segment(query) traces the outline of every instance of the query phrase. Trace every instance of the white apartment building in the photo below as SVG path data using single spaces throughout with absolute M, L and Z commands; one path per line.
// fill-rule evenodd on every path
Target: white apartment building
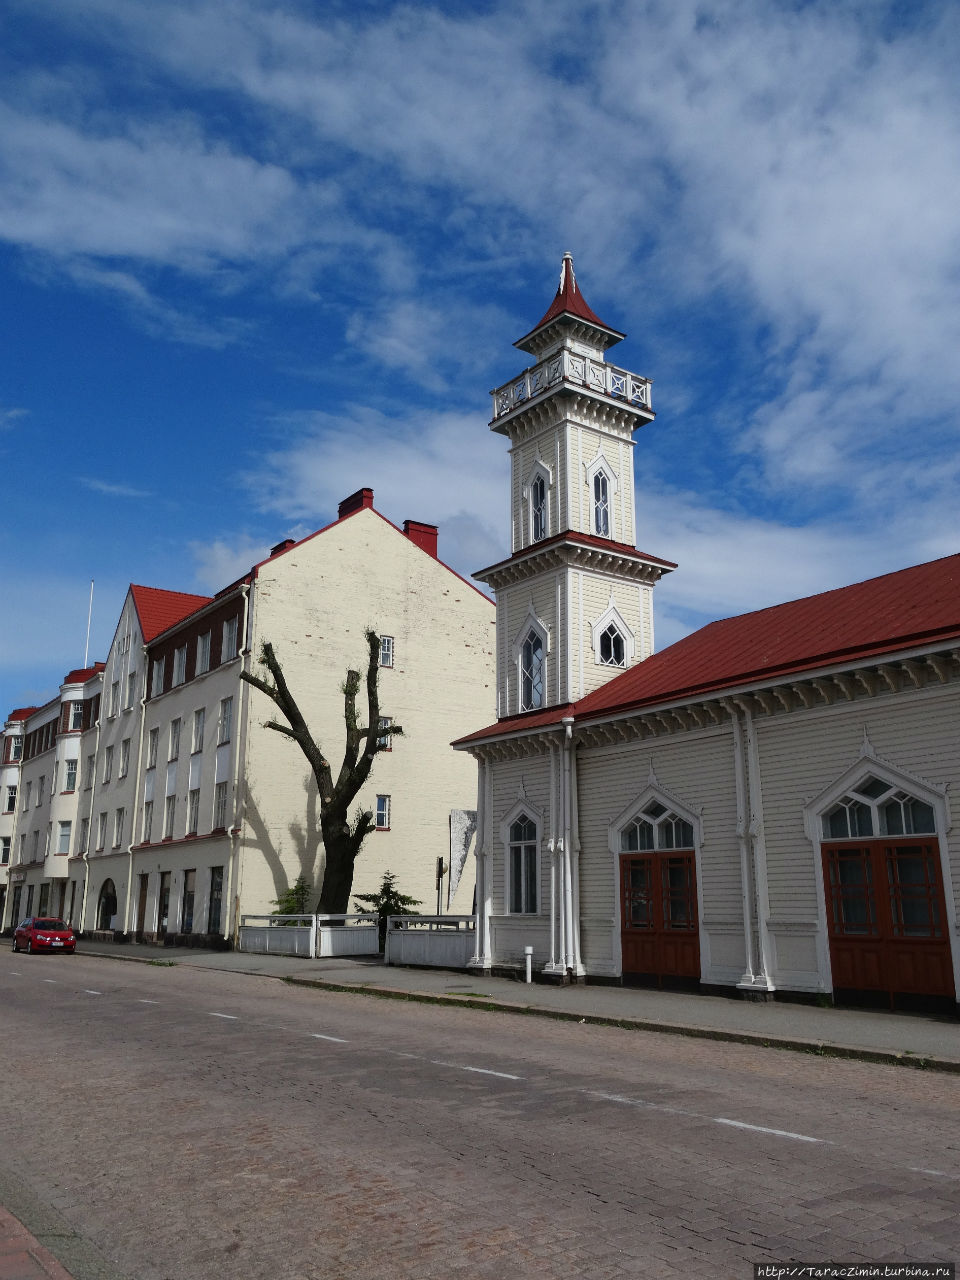
M 0 733 L 0 923 L 3 919 L 8 895 L 8 879 L 10 864 L 12 860 L 23 746 L 23 723 L 36 708 L 31 707 L 16 709 L 10 712 Z

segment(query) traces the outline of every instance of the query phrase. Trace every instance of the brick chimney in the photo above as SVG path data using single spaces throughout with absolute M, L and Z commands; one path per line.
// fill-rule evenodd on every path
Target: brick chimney
M 271 548 L 270 555 L 272 557 L 284 551 L 295 544 L 295 539 L 291 538 L 287 538 Z
M 359 510 L 373 507 L 374 496 L 372 488 L 362 488 L 340 502 L 338 509 L 338 520 Z
M 404 521 L 403 532 L 406 537 L 434 558 L 438 556 L 438 527 L 436 526 L 408 519 Z

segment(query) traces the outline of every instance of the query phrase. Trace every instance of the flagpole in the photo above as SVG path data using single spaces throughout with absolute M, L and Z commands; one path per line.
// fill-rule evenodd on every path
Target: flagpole
M 94 589 L 94 579 L 91 579 L 88 609 L 88 614 L 84 660 L 84 670 L 88 664 L 90 635 L 92 614 L 92 608 Z

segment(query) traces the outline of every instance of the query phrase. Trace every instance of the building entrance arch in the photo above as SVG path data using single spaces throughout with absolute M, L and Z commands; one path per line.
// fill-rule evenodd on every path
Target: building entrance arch
M 101 887 L 98 899 L 97 910 L 97 930 L 106 931 L 112 929 L 112 922 L 117 913 L 117 897 L 114 882 L 108 878 Z

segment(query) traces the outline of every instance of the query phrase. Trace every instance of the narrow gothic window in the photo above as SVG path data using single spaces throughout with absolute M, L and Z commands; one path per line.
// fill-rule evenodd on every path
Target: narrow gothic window
M 527 710 L 541 707 L 543 703 L 543 642 L 537 631 L 531 630 L 523 644 L 521 651 L 520 676 L 520 710 Z
M 535 914 L 538 909 L 537 876 L 537 826 L 527 815 L 522 815 L 510 825 L 509 861 L 510 909 L 511 913 Z
M 601 471 L 594 476 L 594 513 L 595 533 L 600 536 L 608 537 L 610 532 L 609 525 L 609 507 L 607 478 Z
M 620 667 L 624 666 L 624 639 L 617 627 L 612 623 L 600 634 L 600 664 Z
M 543 475 L 537 475 L 531 486 L 532 539 L 538 541 L 546 537 L 547 529 L 546 486 Z

